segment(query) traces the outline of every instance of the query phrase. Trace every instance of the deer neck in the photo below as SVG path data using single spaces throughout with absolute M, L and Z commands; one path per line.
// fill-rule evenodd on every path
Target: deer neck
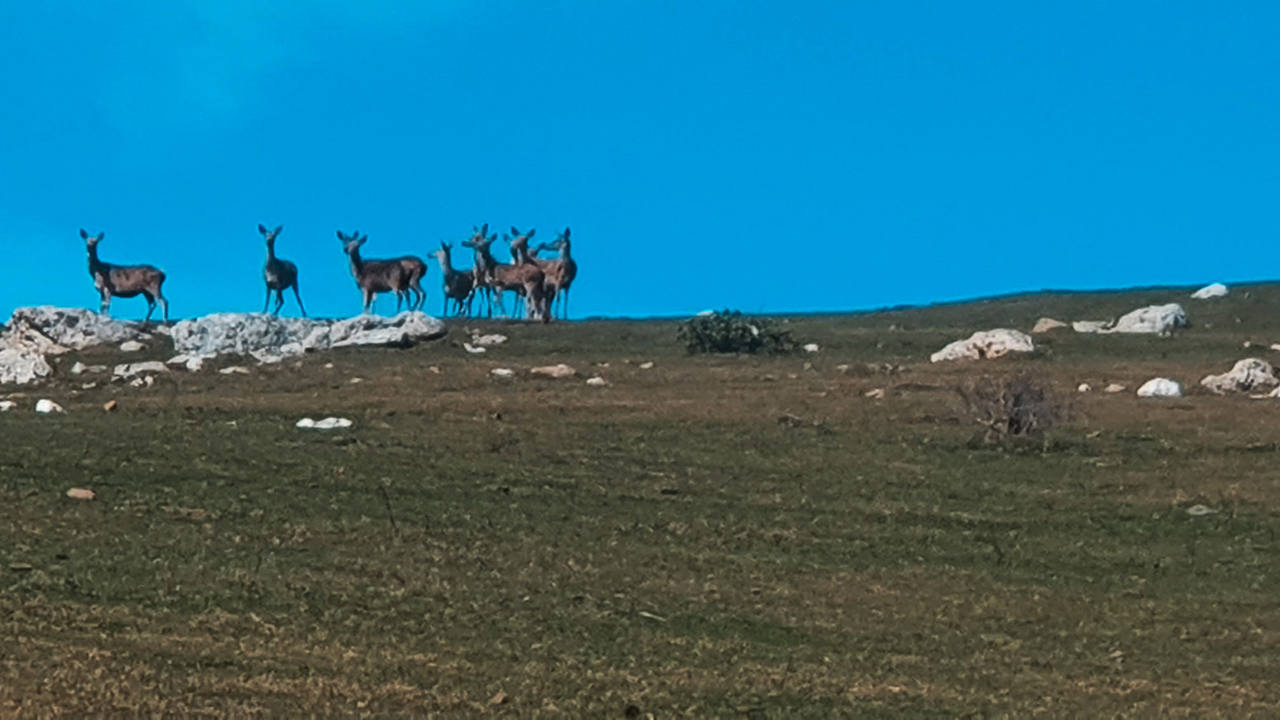
M 267 251 L 267 258 L 268 264 L 276 259 L 274 248 L 274 241 L 272 241 L 267 243 L 266 249 Z
M 106 270 L 106 265 L 99 258 L 96 246 L 87 247 L 89 271 L 91 275 L 105 274 Z
M 364 264 L 357 248 L 348 253 L 353 273 L 354 276 L 358 279 L 361 277 L 364 265 Z

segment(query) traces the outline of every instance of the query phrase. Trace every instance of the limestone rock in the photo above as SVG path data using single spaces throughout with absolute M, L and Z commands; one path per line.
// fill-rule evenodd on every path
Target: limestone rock
M 52 368 L 42 354 L 22 348 L 7 347 L 0 350 L 0 384 L 28 384 L 47 377 L 52 374 Z
M 1172 303 L 1164 305 L 1156 305 L 1140 308 L 1123 315 L 1113 323 L 1101 321 L 1075 321 L 1072 326 L 1077 332 L 1106 334 L 1112 333 L 1168 335 L 1177 329 L 1189 327 L 1189 321 L 1186 312 L 1179 304 Z
M 931 356 L 931 362 L 938 362 L 963 359 L 980 359 L 997 358 L 1012 352 L 1034 352 L 1033 340 L 1026 334 L 1013 329 L 995 329 L 975 333 L 967 339 L 954 342 L 949 344 Z
M 1068 327 L 1067 323 L 1052 318 L 1042 317 L 1037 321 L 1032 330 L 1033 334 L 1042 334 L 1056 329 Z
M 576 376 L 577 372 L 574 368 L 566 364 L 561 363 L 556 365 L 535 367 L 530 369 L 531 374 L 544 377 L 559 379 L 567 378 Z
M 113 370 L 113 379 L 119 380 L 123 380 L 132 378 L 149 373 L 166 373 L 170 371 L 165 363 L 158 361 L 147 361 L 143 362 L 116 365 Z
M 1213 283 L 1194 292 L 1190 295 L 1194 299 L 1208 299 L 1226 296 L 1229 292 L 1227 286 L 1221 283 Z
M 1201 385 L 1218 394 L 1224 394 L 1230 392 L 1247 392 L 1280 384 L 1280 379 L 1275 376 L 1273 367 L 1266 361 L 1256 358 L 1246 358 L 1237 362 L 1229 372 L 1218 375 L 1208 375 L 1201 380 Z
M 1183 396 L 1181 385 L 1175 381 L 1167 378 L 1158 377 L 1150 380 L 1143 384 L 1137 391 L 1138 397 L 1149 398 L 1175 398 Z
M 66 411 L 57 403 L 51 400 L 45 399 L 39 399 L 35 407 L 35 412 L 42 414 L 47 414 L 62 413 Z
M 61 308 L 50 306 L 17 308 L 12 315 L 5 335 L 27 338 L 32 343 L 49 343 L 59 346 L 63 350 L 77 350 L 104 344 L 116 344 L 128 341 L 148 340 L 151 336 L 140 324 L 118 320 L 81 308 Z M 57 354 L 50 350 L 41 350 L 46 354 Z

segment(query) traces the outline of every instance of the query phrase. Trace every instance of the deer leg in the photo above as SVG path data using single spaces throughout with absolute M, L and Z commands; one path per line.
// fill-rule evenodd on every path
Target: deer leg
M 264 302 L 263 313 L 267 313 L 269 306 L 271 297 L 272 289 L 268 284 L 266 290 L 266 294 Z
M 274 312 L 278 316 L 285 302 L 283 294 L 283 288 L 276 290 L 276 298 L 277 300 Z
M 109 316 L 109 311 L 111 299 L 111 295 L 108 291 L 104 290 L 101 293 L 100 314 Z
M 307 315 L 300 296 L 300 292 L 297 283 L 292 286 L 293 290 L 302 315 L 305 318 Z
M 148 304 L 148 310 L 144 318 L 144 324 L 149 323 L 155 308 L 156 302 L 155 297 L 150 293 L 144 291 L 143 294 Z

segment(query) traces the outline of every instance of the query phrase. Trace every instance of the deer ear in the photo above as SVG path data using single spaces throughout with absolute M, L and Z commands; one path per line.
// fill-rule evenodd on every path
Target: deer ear
M 278 235 L 283 230 L 283 226 L 281 226 L 283 225 L 277 226 L 273 232 L 273 234 Z
M 516 237 L 520 235 L 521 234 L 519 231 L 515 226 L 511 226 L 511 236 Z
M 80 237 L 83 239 L 88 239 L 89 237 L 88 233 L 87 233 L 83 228 L 79 230 Z
M 265 235 L 268 232 L 266 228 L 263 224 L 259 223 L 257 227 L 260 233 Z
M 493 234 L 488 238 L 491 243 L 497 239 L 497 234 L 496 232 Z
M 482 235 L 486 235 L 488 231 L 488 223 L 484 223 L 480 229 L 479 233 Z
M 535 228 L 531 228 L 527 233 L 526 235 L 528 238 L 532 238 L 535 234 L 536 233 L 536 229 Z

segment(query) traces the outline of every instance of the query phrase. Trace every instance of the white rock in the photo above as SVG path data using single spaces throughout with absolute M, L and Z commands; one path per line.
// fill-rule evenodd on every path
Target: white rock
M 652 369 L 656 364 L 652 361 L 647 361 L 640 364 L 639 369 L 645 370 Z
M 487 348 L 474 346 L 469 343 L 464 342 L 463 347 L 466 352 L 473 354 L 482 354 L 487 352 Z
M 708 309 L 709 310 L 704 310 L 699 312 L 695 314 L 695 317 L 706 317 L 711 316 L 716 314 L 716 311 Z
M 1195 299 L 1208 299 L 1226 296 L 1229 292 L 1227 286 L 1221 283 L 1213 283 L 1198 290 L 1192 293 L 1191 297 Z
M 1027 334 L 1011 329 L 995 329 L 975 333 L 967 339 L 951 343 L 931 356 L 931 362 L 937 362 L 964 359 L 974 359 L 997 358 L 1011 352 L 1030 352 L 1034 350 L 1033 340 Z
M 1186 509 L 1187 514 L 1193 517 L 1201 517 L 1216 514 L 1218 511 L 1202 504 L 1197 504 Z
M 40 350 L 45 354 L 55 354 L 71 349 L 76 350 L 103 344 L 116 344 L 129 340 L 147 340 L 150 336 L 139 324 L 118 320 L 81 308 L 61 308 L 48 306 L 18 308 L 14 311 L 8 324 L 6 335 L 25 338 L 30 343 L 57 347 Z
M 119 349 L 121 352 L 128 353 L 137 352 L 144 349 L 144 345 L 138 341 L 130 340 L 120 344 Z
M 490 374 L 495 377 L 504 378 L 511 378 L 515 376 L 515 371 L 508 368 L 494 368 L 490 370 Z
M 147 373 L 164 373 L 169 371 L 167 365 L 159 361 L 146 361 L 136 363 L 115 365 L 113 372 L 113 379 L 121 380 L 130 378 Z
M 256 351 L 265 353 L 265 357 L 292 357 L 308 351 L 342 347 L 373 345 L 405 346 L 444 335 L 446 330 L 443 322 L 418 311 L 411 311 L 388 318 L 371 315 L 363 315 L 340 321 L 326 321 L 302 318 L 285 318 L 259 313 L 221 313 L 175 323 L 170 332 L 176 351 L 206 358 L 224 354 L 249 354 Z
M 590 386 L 599 387 L 605 386 L 609 385 L 608 381 L 603 378 L 604 377 L 594 376 L 586 380 L 586 384 Z
M 36 402 L 35 411 L 42 414 L 61 413 L 65 412 L 61 406 L 52 400 L 45 399 L 41 399 Z
M 572 377 L 576 376 L 577 372 L 574 368 L 564 363 L 561 363 L 556 365 L 535 367 L 530 369 L 530 374 L 545 377 L 560 379 Z
M 28 384 L 45 378 L 52 374 L 52 368 L 42 354 L 20 348 L 8 347 L 0 349 L 0 384 Z
M 219 374 L 230 375 L 235 374 L 244 375 L 252 374 L 248 368 L 241 366 L 229 366 L 218 370 Z
M 504 335 L 494 333 L 492 334 L 476 334 L 472 336 L 471 341 L 473 345 L 482 347 L 499 345 L 505 343 L 509 338 Z
M 1113 323 L 1098 321 L 1078 321 L 1073 323 L 1073 328 L 1078 332 L 1107 334 L 1112 333 L 1141 334 L 1153 334 L 1166 335 L 1177 329 L 1190 326 L 1186 312 L 1178 303 L 1169 304 L 1143 307 L 1125 314 Z
M 863 397 L 879 400 L 884 398 L 887 392 L 882 388 L 877 388 L 865 392 Z
M 296 422 L 295 427 L 304 429 L 309 428 L 315 428 L 316 421 L 309 417 L 305 417 Z
M 820 346 L 816 343 L 810 343 L 803 345 L 802 349 L 808 353 L 816 353 L 820 351 Z
M 1111 383 L 1104 388 L 1104 392 L 1109 393 L 1115 393 L 1124 392 L 1127 388 L 1123 385 L 1116 383 Z
M 1078 386 L 1078 392 L 1083 393 L 1087 393 L 1092 391 L 1092 387 L 1087 383 L 1083 383 Z
M 1032 330 L 1032 333 L 1037 334 L 1045 333 L 1055 329 L 1068 327 L 1067 323 L 1052 318 L 1042 317 L 1037 321 Z
M 197 372 L 203 369 L 205 358 L 198 356 L 189 356 L 184 363 L 186 369 L 190 372 Z
M 1137 391 L 1137 396 L 1145 398 L 1163 398 L 1167 397 L 1172 398 L 1183 397 L 1182 389 L 1179 383 L 1170 379 L 1158 377 L 1150 380 L 1143 384 Z
M 328 417 L 315 422 L 313 427 L 316 429 L 338 429 L 352 427 L 353 421 L 346 418 L 332 417 Z
M 1218 394 L 1224 394 L 1230 392 L 1247 392 L 1261 388 L 1280 384 L 1280 379 L 1275 376 L 1273 367 L 1266 361 L 1256 358 L 1246 358 L 1237 362 L 1229 372 L 1218 375 L 1208 375 L 1201 380 L 1201 385 Z
M 81 362 L 77 360 L 70 369 L 70 374 L 75 375 L 79 375 L 83 373 L 87 370 L 87 366 Z
M 8 400 L 0 401 L 0 412 L 8 412 L 16 408 L 18 406 L 15 402 Z

